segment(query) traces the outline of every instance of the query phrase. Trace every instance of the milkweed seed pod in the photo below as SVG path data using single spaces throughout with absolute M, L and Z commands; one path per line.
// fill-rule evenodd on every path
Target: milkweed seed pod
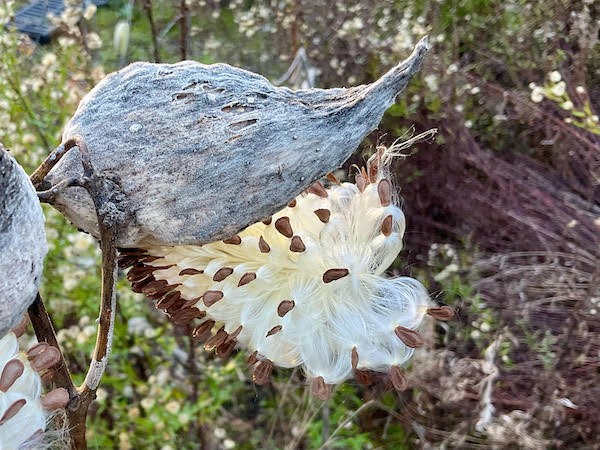
M 167 244 L 200 244 L 228 237 L 281 208 L 315 180 L 340 166 L 352 153 L 367 134 L 376 128 L 383 114 L 419 68 L 427 48 L 427 42 L 423 38 L 410 57 L 372 84 L 344 89 L 313 89 L 296 91 L 274 86 L 262 76 L 223 64 L 205 65 L 189 61 L 173 64 L 136 63 L 108 76 L 85 97 L 64 130 L 63 142 L 80 135 L 87 144 L 95 170 L 104 177 L 115 200 L 110 206 L 120 223 L 116 228 L 118 245 L 122 247 Z M 78 227 L 98 237 L 97 219 L 91 199 L 80 186 L 63 190 L 52 203 Z M 69 151 L 46 177 L 40 188 L 47 188 L 65 179 L 76 178 L 83 173 L 78 151 Z
M 254 365 L 254 381 L 259 384 L 267 383 L 273 366 L 290 367 L 301 366 L 312 381 L 313 394 L 326 399 L 331 385 L 340 383 L 354 374 L 360 382 L 369 383 L 370 371 L 387 373 L 392 384 L 400 390 L 407 386 L 400 368 L 423 342 L 417 331 L 426 313 L 443 320 L 450 318 L 452 311 L 446 307 L 434 307 L 421 283 L 409 277 L 389 278 L 384 274 L 401 249 L 405 223 L 392 183 L 380 172 L 362 170 L 354 183 L 334 184 L 326 189 L 318 182 L 274 215 L 225 240 L 204 245 L 153 246 L 142 249 L 123 250 L 120 258 L 122 267 L 132 267 L 127 274 L 134 290 L 146 294 L 177 323 L 191 323 L 194 337 L 205 342 L 205 348 L 225 357 L 238 346 L 249 350 L 249 364 Z
M 7 332 L 18 324 L 27 308 L 35 298 L 37 291 L 47 247 L 44 228 L 44 217 L 34 189 L 24 171 L 0 144 L 0 336 L 4 336 Z
M 25 448 L 41 448 L 37 445 L 41 442 L 50 410 L 64 407 L 69 398 L 66 390 L 62 388 L 55 389 L 42 397 L 42 387 L 40 374 L 57 363 L 60 357 L 57 349 L 44 343 L 34 346 L 27 354 L 19 352 L 17 339 L 14 333 L 10 332 L 0 339 L 0 448 L 4 450 L 13 450 Z

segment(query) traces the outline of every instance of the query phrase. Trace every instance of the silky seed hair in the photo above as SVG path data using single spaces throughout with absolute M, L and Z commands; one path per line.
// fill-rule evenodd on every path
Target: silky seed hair
M 67 390 L 60 388 L 52 390 L 42 397 L 42 383 L 40 373 L 42 374 L 56 364 L 60 358 L 58 350 L 46 343 L 37 344 L 26 353 L 20 352 L 17 337 L 13 332 L 9 332 L 0 341 L 0 449 L 35 448 L 39 449 L 47 447 L 58 441 L 63 433 L 55 431 L 44 436 L 44 434 L 51 412 L 63 408 L 68 400 Z
M 179 307 L 195 309 L 206 315 L 194 318 L 194 338 L 206 341 L 206 349 L 221 348 L 228 354 L 237 346 L 246 349 L 250 355 L 248 364 L 254 367 L 254 381 L 258 384 L 267 383 L 273 366 L 288 367 L 301 366 L 311 381 L 313 395 L 324 399 L 331 390 L 331 385 L 340 383 L 354 375 L 360 383 L 370 383 L 372 372 L 384 372 L 397 390 L 407 387 L 401 368 L 424 342 L 417 331 L 427 313 L 441 320 L 452 318 L 451 308 L 434 306 L 421 282 L 409 277 L 388 278 L 385 272 L 401 251 L 406 219 L 398 204 L 398 195 L 380 162 L 382 153 L 378 152 L 365 169 L 358 171 L 355 183 L 341 183 L 334 177 L 329 178 L 332 183 L 327 189 L 318 181 L 276 214 L 247 228 L 232 238 L 204 245 L 157 246 L 144 249 L 128 249 L 121 252 L 121 266 L 132 267 L 127 275 L 135 291 L 142 292 L 158 301 L 157 306 L 175 318 Z M 184 314 L 183 319 L 191 318 L 193 314 Z

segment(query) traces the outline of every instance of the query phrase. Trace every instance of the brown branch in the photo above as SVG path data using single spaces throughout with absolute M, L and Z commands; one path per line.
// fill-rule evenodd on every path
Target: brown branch
M 160 56 L 159 52 L 157 32 L 156 25 L 153 18 L 152 7 L 152 0 L 143 0 L 142 5 L 149 23 L 150 27 L 152 40 L 153 50 L 153 58 L 155 63 L 160 63 Z
M 186 0 L 180 0 L 180 32 L 179 36 L 180 58 L 182 60 L 186 60 L 187 58 L 189 32 L 188 28 L 189 8 L 187 5 Z

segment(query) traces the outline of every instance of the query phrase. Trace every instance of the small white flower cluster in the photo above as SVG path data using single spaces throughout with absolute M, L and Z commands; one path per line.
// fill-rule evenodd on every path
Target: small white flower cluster
M 12 331 L 0 339 L 0 450 L 11 450 L 21 448 L 32 448 L 42 437 L 46 427 L 47 411 L 53 409 L 63 407 L 68 399 L 67 391 L 60 388 L 52 391 L 42 398 L 42 391 L 41 378 L 39 373 L 51 367 L 58 361 L 59 355 L 57 349 L 44 343 L 32 347 L 27 354 L 20 352 L 16 335 Z
M 354 374 L 360 382 L 368 378 L 368 371 L 387 372 L 396 388 L 406 386 L 400 369 L 423 342 L 417 331 L 426 313 L 441 319 L 448 319 L 453 313 L 448 307 L 435 308 L 421 283 L 409 277 L 389 278 L 384 273 L 401 250 L 405 221 L 390 181 L 381 175 L 370 175 L 364 170 L 357 175 L 356 183 L 335 183 L 327 190 L 318 182 L 272 217 L 249 227 L 230 239 L 201 246 L 188 245 L 155 247 L 127 252 L 122 255 L 122 265 L 134 265 L 128 276 L 135 289 L 158 301 L 157 306 L 169 313 L 175 322 L 184 323 L 199 321 L 193 334 L 200 339 L 207 339 L 205 347 L 226 356 L 239 344 L 252 352 L 248 362 L 255 365 L 254 380 L 259 384 L 267 383 L 273 365 L 288 367 L 302 366 L 308 377 L 313 379 L 313 393 L 322 398 L 327 397 L 331 385 L 342 382 Z

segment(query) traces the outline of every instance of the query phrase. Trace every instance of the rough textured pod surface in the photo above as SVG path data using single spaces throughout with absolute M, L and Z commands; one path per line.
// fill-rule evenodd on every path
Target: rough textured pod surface
M 118 204 L 111 205 L 122 219 L 118 231 L 118 246 L 135 247 L 146 245 L 200 244 L 230 237 L 242 229 L 277 211 L 321 176 L 338 167 L 349 157 L 366 135 L 377 127 L 384 113 L 419 68 L 427 49 L 427 42 L 424 38 L 417 45 L 412 55 L 372 84 L 343 89 L 316 89 L 296 91 L 274 86 L 262 76 L 223 64 L 205 65 L 190 61 L 173 64 L 136 63 L 108 76 L 85 97 L 64 130 L 63 142 L 79 134 L 87 143 L 95 169 L 121 196 Z M 98 236 L 95 210 L 86 191 L 79 187 L 65 189 L 52 203 L 78 227 Z M 45 189 L 64 179 L 82 175 L 79 152 L 71 149 L 46 177 L 40 187 Z
M 0 336 L 3 336 L 20 322 L 27 308 L 36 296 L 44 259 L 47 249 L 44 227 L 44 217 L 34 189 L 24 171 L 0 144 L 0 312 Z

